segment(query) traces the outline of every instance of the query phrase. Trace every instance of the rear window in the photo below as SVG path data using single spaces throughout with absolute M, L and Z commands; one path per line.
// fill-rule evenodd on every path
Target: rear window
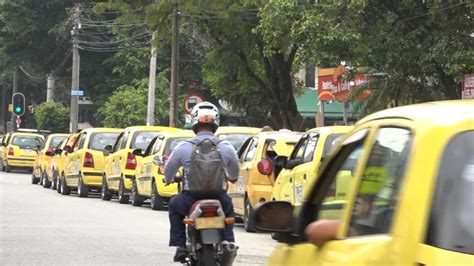
M 226 140 L 230 142 L 237 152 L 238 151 L 239 151 L 242 146 L 247 139 L 252 135 L 248 134 L 240 134 L 232 133 L 230 134 L 222 134 L 218 135 L 218 138 L 222 140 Z
M 153 138 L 158 135 L 159 132 L 147 131 L 142 131 L 140 132 L 136 132 L 133 137 L 131 145 L 131 149 L 140 149 L 145 150 Z
M 323 153 L 323 158 L 327 157 L 327 156 L 332 150 L 335 145 L 336 143 L 337 145 L 337 139 L 343 136 L 344 134 L 342 133 L 338 133 L 340 134 L 334 134 L 328 135 L 324 144 Z
M 42 145 L 43 144 L 43 140 L 41 137 L 37 136 L 14 136 L 12 139 L 11 144 L 14 145 L 18 146 L 22 148 L 37 148 L 37 147 Z
M 449 142 L 443 154 L 438 174 L 435 193 L 431 211 L 429 229 L 428 231 L 427 244 L 444 249 L 463 253 L 474 254 L 474 217 L 473 213 L 474 207 L 474 131 L 467 131 L 456 136 Z
M 57 136 L 52 138 L 50 143 L 49 146 L 50 147 L 56 147 L 64 141 L 67 137 L 65 136 Z
M 89 149 L 101 151 L 103 151 L 105 146 L 108 145 L 114 145 L 120 133 L 119 132 L 113 133 L 109 133 L 102 132 L 98 133 L 93 133 L 90 138 L 89 145 Z

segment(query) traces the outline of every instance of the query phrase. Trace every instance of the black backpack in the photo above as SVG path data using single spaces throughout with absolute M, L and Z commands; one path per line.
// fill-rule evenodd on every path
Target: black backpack
M 214 137 L 211 139 L 207 138 L 202 140 L 194 139 L 189 141 L 194 145 L 192 153 L 192 160 L 191 165 L 187 174 L 187 180 L 190 194 L 198 196 L 215 196 L 221 194 L 223 191 L 223 187 L 225 180 L 225 173 L 223 160 L 217 145 L 222 141 Z

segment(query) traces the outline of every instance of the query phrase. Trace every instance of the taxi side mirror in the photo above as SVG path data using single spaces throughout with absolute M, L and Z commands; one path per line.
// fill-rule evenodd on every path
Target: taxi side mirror
M 159 155 L 157 155 L 153 157 L 153 164 L 158 165 L 164 165 L 165 163 L 165 161 L 163 157 Z
M 48 149 L 45 154 L 47 154 L 45 155 L 51 157 L 55 155 L 55 152 L 51 150 Z
M 256 228 L 261 231 L 274 232 L 292 232 L 293 216 L 293 208 L 292 204 L 286 201 L 268 201 L 256 207 L 254 216 Z
M 60 155 L 62 152 L 62 150 L 58 148 L 58 149 L 55 150 L 55 154 L 56 154 Z
M 286 164 L 288 160 L 288 157 L 287 156 L 283 156 L 279 155 L 280 156 L 276 156 L 274 160 L 274 164 L 276 167 L 285 168 Z
M 6 146 L 5 143 L 1 142 L 0 143 L 0 147 L 5 146 Z
M 72 149 L 71 146 L 65 146 L 64 151 L 67 153 L 71 153 Z
M 288 161 L 286 162 L 284 168 L 287 169 L 291 170 L 295 167 L 301 164 L 302 164 L 303 160 L 301 158 L 297 158 L 297 159 L 286 160 Z
M 143 155 L 143 150 L 141 149 L 136 149 L 132 152 L 135 156 L 139 156 L 142 157 Z

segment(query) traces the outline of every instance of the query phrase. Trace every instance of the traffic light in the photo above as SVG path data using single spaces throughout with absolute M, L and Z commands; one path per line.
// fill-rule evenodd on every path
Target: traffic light
M 22 116 L 25 112 L 25 98 L 23 94 L 21 93 L 15 93 L 12 98 L 13 112 L 14 115 L 18 116 Z

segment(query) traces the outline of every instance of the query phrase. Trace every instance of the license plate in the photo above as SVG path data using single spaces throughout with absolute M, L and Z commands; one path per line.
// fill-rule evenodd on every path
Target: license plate
M 195 228 L 199 230 L 202 229 L 219 229 L 224 228 L 225 224 L 224 218 L 222 217 L 204 217 L 200 218 L 195 218 L 194 220 L 194 224 Z

